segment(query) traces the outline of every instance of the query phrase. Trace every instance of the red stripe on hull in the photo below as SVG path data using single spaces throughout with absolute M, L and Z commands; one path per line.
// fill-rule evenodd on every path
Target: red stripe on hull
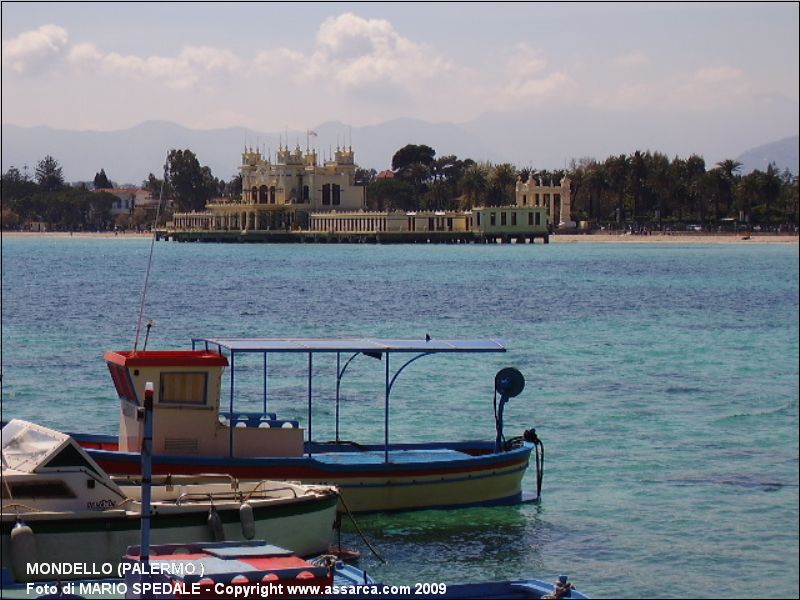
M 218 472 L 222 469 L 231 475 L 243 479 L 282 479 L 322 481 L 329 479 L 356 479 L 386 477 L 419 477 L 465 473 L 469 472 L 478 473 L 499 470 L 528 463 L 528 455 L 524 454 L 518 458 L 495 462 L 484 465 L 454 465 L 437 468 L 408 470 L 399 465 L 395 468 L 376 470 L 346 470 L 337 465 L 337 470 L 328 470 L 302 465 L 293 466 L 247 465 L 238 466 L 234 464 L 227 465 L 195 463 L 159 463 L 156 457 L 153 463 L 153 474 L 199 474 L 213 472 Z M 140 475 L 140 464 L 135 461 L 104 460 L 93 453 L 93 457 L 103 469 L 112 474 L 129 475 Z

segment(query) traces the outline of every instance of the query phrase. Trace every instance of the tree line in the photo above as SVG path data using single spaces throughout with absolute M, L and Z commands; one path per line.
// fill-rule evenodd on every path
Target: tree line
M 365 186 L 368 210 L 465 210 L 475 206 L 497 206 L 514 204 L 516 183 L 534 177 L 543 185 L 558 185 L 564 176 L 571 178 L 572 218 L 596 226 L 604 224 L 654 226 L 691 221 L 709 225 L 727 219 L 770 226 L 799 225 L 798 178 L 787 170 L 781 172 L 772 164 L 743 176 L 740 163 L 728 158 L 708 168 L 703 158 L 694 154 L 685 159 L 648 151 L 611 156 L 601 162 L 591 158 L 573 160 L 567 170 L 520 169 L 509 163 L 494 164 L 450 155 L 438 157 L 432 146 L 410 144 L 399 149 L 392 157 L 391 172 L 378 174 L 374 169 L 356 169 L 356 185 Z M 112 206 L 118 197 L 102 190 L 114 187 L 102 167 L 92 182 L 66 185 L 58 161 L 49 155 L 37 163 L 33 178 L 12 166 L 2 176 L 2 228 L 15 229 L 37 221 L 46 223 L 50 229 L 81 229 L 106 230 L 118 226 L 149 226 L 154 216 L 141 211 L 131 215 L 112 215 Z M 166 161 L 167 178 L 150 173 L 141 185 L 154 198 L 163 198 L 161 224 L 174 212 L 202 211 L 209 200 L 223 196 L 240 199 L 242 183 L 240 174 L 226 181 L 214 177 L 209 167 L 201 165 L 192 150 L 171 150 Z
M 36 222 L 44 223 L 49 230 L 110 230 L 116 227 L 125 228 L 134 227 L 145 228 L 151 226 L 155 215 L 141 207 L 132 209 L 128 214 L 114 214 L 111 209 L 120 198 L 107 190 L 117 187 L 102 167 L 93 180 L 67 184 L 64 179 L 62 167 L 56 159 L 48 155 L 37 163 L 32 176 L 12 166 L 2 176 L 2 229 L 18 229 Z M 163 200 L 160 224 L 165 223 L 173 212 L 200 211 L 210 199 L 221 196 L 241 196 L 241 176 L 235 176 L 227 182 L 214 177 L 208 167 L 200 164 L 194 153 L 187 149 L 170 151 L 166 163 L 169 177 L 160 179 L 152 173 L 139 186 L 148 191 L 152 198 Z
M 646 151 L 612 156 L 601 162 L 591 158 L 572 161 L 567 170 L 540 170 L 516 167 L 508 163 L 495 164 L 464 159 L 451 155 L 436 158 L 435 149 L 425 145 L 407 145 L 396 152 L 392 160 L 392 178 L 379 178 L 374 171 L 361 173 L 361 178 L 366 180 L 368 208 L 375 210 L 461 210 L 476 206 L 494 206 L 514 204 L 517 179 L 526 182 L 532 176 L 542 185 L 559 185 L 564 176 L 569 176 L 572 195 L 572 219 L 593 224 L 639 224 L 649 226 L 665 223 L 695 221 L 699 223 L 715 223 L 724 218 L 764 225 L 798 225 L 798 177 L 787 170 L 780 172 L 773 164 L 745 175 L 741 174 L 741 163 L 728 158 L 708 168 L 703 158 L 697 155 L 670 159 L 663 153 Z

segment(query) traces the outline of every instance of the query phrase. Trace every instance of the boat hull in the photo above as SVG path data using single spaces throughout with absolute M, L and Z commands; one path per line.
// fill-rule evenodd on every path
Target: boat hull
M 523 443 L 508 451 L 496 453 L 492 445 L 485 442 L 461 442 L 449 444 L 407 444 L 390 446 L 388 463 L 384 461 L 383 447 L 361 446 L 356 450 L 341 451 L 330 445 L 316 445 L 311 455 L 295 458 L 253 458 L 153 455 L 153 472 L 161 474 L 226 473 L 241 479 L 269 479 L 331 484 L 339 487 L 347 510 L 354 512 L 398 511 L 421 509 L 517 504 L 522 501 L 522 480 L 528 466 L 533 444 Z M 72 434 L 102 468 L 111 474 L 134 475 L 139 473 L 139 454 L 113 450 L 116 440 L 111 437 Z
M 138 512 L 119 510 L 96 512 L 70 513 L 27 513 L 19 516 L 33 530 L 36 549 L 35 563 L 40 564 L 70 565 L 78 561 L 83 569 L 101 569 L 104 564 L 113 566 L 113 573 L 89 572 L 90 576 L 101 577 L 118 576 L 116 568 L 128 546 L 140 544 L 140 520 Z M 267 539 L 300 555 L 312 555 L 326 552 L 332 539 L 332 529 L 336 514 L 338 496 L 331 494 L 278 505 L 254 508 L 255 539 Z M 208 522 L 208 509 L 182 510 L 178 506 L 155 508 L 151 518 L 151 544 L 214 541 Z M 244 540 L 238 505 L 230 508 L 219 506 L 217 511 L 221 519 L 225 540 Z M 10 533 L 18 518 L 15 514 L 4 511 L 2 518 L 2 567 L 10 571 L 12 552 Z M 77 579 L 87 577 L 87 573 L 80 572 L 60 575 L 62 579 Z M 49 572 L 31 578 L 36 581 L 54 579 L 53 574 Z

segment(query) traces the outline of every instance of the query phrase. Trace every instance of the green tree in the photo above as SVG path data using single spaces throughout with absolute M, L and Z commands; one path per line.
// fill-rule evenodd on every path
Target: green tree
M 29 196 L 38 191 L 38 187 L 36 183 L 23 176 L 16 167 L 12 166 L 2 176 L 2 196 L 5 202 L 20 199 Z
M 377 179 L 367 187 L 366 193 L 367 199 L 367 207 L 371 210 L 385 211 L 402 210 L 414 210 L 413 188 L 410 183 L 394 178 L 388 178 L 386 179 Z
M 47 154 L 37 165 L 35 172 L 35 178 L 41 189 L 45 191 L 55 191 L 63 188 L 64 184 L 62 169 L 57 160 Z
M 105 172 L 103 168 L 101 168 L 101 171 L 95 175 L 93 182 L 94 184 L 94 189 L 98 190 L 103 189 L 108 189 L 113 187 L 111 183 L 107 177 Z
M 392 162 L 392 170 L 402 178 L 406 175 L 406 171 L 414 164 L 421 164 L 431 168 L 436 153 L 434 149 L 426 145 L 420 145 L 408 144 L 399 150 L 393 155 Z
M 171 190 L 171 197 L 174 205 L 178 211 L 201 211 L 205 208 L 206 202 L 215 196 L 218 190 L 218 183 L 213 177 L 209 168 L 201 166 L 194 153 L 189 150 L 172 150 L 168 156 L 169 178 Z
M 630 165 L 628 157 L 624 155 L 609 157 L 604 164 L 606 176 L 606 180 L 612 194 L 616 195 L 617 201 L 615 216 L 616 222 L 619 224 L 625 221 L 626 217 L 625 212 L 625 201 L 629 179 L 629 173 Z

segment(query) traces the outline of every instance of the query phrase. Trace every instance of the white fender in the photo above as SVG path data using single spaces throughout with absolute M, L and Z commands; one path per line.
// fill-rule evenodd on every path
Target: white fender
M 208 523 L 213 541 L 220 542 L 225 540 L 224 530 L 221 518 L 219 514 L 213 506 L 209 509 Z
M 27 564 L 32 564 L 37 562 L 36 543 L 34 533 L 30 527 L 21 521 L 17 521 L 10 534 L 10 550 L 12 566 L 12 571 L 16 580 L 22 582 L 28 582 L 33 581 L 33 576 L 27 574 Z
M 255 526 L 253 508 L 249 503 L 245 502 L 241 504 L 239 511 L 242 531 L 242 533 L 245 539 L 250 540 L 255 537 Z

